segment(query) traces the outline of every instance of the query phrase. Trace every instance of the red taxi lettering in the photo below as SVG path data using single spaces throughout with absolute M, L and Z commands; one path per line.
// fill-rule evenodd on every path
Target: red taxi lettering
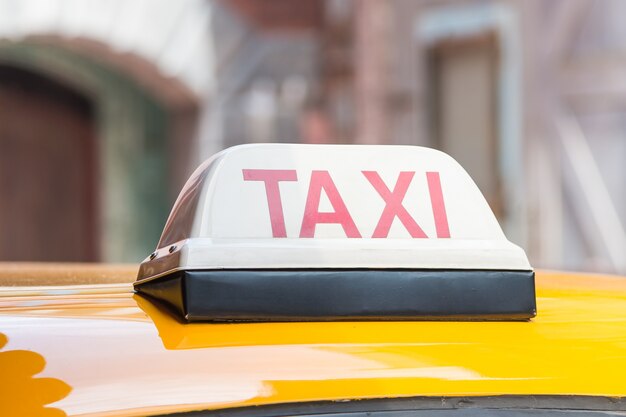
M 447 216 L 441 185 L 439 172 L 427 172 L 426 174 L 434 219 L 437 236 L 439 238 L 450 238 L 450 235 Z
M 361 235 L 357 228 L 328 171 L 313 171 L 311 177 L 300 234 L 301 238 L 314 238 L 316 225 L 320 223 L 331 224 L 340 224 L 348 238 L 361 238 Z M 319 212 L 319 206 L 322 188 L 324 190 L 335 212 Z
M 287 237 L 286 232 L 282 203 L 279 186 L 279 181 L 297 181 L 297 174 L 295 170 L 275 170 L 253 169 L 242 169 L 244 181 L 264 181 L 265 187 L 273 237 Z
M 314 238 L 317 224 L 340 224 L 348 238 L 358 238 L 362 237 L 339 192 L 328 171 L 312 171 L 299 238 Z M 397 217 L 413 238 L 429 238 L 409 213 L 402 203 L 415 173 L 414 171 L 404 171 L 400 173 L 392 191 L 387 187 L 377 171 L 361 171 L 365 177 L 384 201 L 385 206 L 371 238 L 387 238 L 393 221 Z M 297 181 L 297 174 L 295 170 L 242 169 L 244 181 L 263 181 L 265 188 L 273 238 L 287 238 L 279 182 L 284 181 Z M 437 238 L 450 238 L 450 234 L 446 209 L 442 191 L 439 172 L 426 172 L 426 176 Z M 320 212 L 319 207 L 322 189 L 326 194 L 334 210 L 330 212 Z
M 402 203 L 415 172 L 401 172 L 399 176 L 393 191 L 386 186 L 378 173 L 374 171 L 361 171 L 385 202 L 386 205 L 381 215 L 372 237 L 375 238 L 387 238 L 393 221 L 396 216 L 399 219 L 409 233 L 414 238 L 427 238 L 427 236 L 414 219 L 410 215 Z

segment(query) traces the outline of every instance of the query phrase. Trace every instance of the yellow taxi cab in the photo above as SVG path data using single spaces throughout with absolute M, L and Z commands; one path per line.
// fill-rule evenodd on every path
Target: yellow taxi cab
M 311 145 L 245 145 L 224 151 L 202 165 L 189 180 L 175 204 L 156 250 L 138 267 L 110 266 L 2 266 L 0 297 L 0 416 L 325 416 L 342 417 L 469 416 L 597 416 L 626 415 L 626 281 L 621 277 L 533 271 L 521 249 L 506 240 L 485 200 L 464 170 L 447 155 L 421 147 Z M 23 286 L 34 279 L 58 285 Z

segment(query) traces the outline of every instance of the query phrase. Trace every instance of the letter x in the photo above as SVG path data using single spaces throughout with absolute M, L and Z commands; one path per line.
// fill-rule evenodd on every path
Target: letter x
M 402 203 L 415 172 L 401 172 L 394 188 L 393 192 L 389 190 L 377 172 L 373 171 L 361 171 L 364 175 L 383 199 L 386 204 L 372 237 L 375 238 L 387 238 L 390 228 L 395 217 L 399 219 L 413 238 L 428 238 L 424 232 L 403 206 Z

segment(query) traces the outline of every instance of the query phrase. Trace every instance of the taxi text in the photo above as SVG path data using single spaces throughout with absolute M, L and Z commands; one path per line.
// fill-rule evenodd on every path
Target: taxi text
M 313 170 L 311 174 L 299 238 L 314 238 L 317 224 L 339 224 L 348 238 L 363 238 L 329 172 L 325 170 Z M 387 238 L 393 221 L 397 217 L 412 238 L 429 238 L 403 205 L 403 200 L 415 175 L 415 171 L 404 171 L 400 172 L 392 191 L 384 182 L 377 171 L 361 171 L 364 177 L 383 200 L 385 205 L 371 238 Z M 242 169 L 244 181 L 256 181 L 264 183 L 273 237 L 278 238 L 287 237 L 279 183 L 289 181 L 298 181 L 296 170 L 256 169 Z M 450 238 L 448 220 L 441 185 L 439 172 L 425 172 L 437 238 Z M 322 189 L 334 209 L 330 212 L 320 212 L 319 208 Z

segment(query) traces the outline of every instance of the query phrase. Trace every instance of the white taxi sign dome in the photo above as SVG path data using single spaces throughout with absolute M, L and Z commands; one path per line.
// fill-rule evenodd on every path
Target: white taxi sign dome
M 401 267 L 434 268 L 531 269 L 522 249 L 507 241 L 492 212 L 478 188 L 462 167 L 448 155 L 433 149 L 411 146 L 303 145 L 277 144 L 257 144 L 233 147 L 218 154 L 201 165 L 184 187 L 167 222 L 156 253 L 158 257 L 169 255 L 173 245 L 176 252 L 182 252 L 179 267 L 203 268 L 282 267 Z
M 531 270 L 524 251 L 507 240 L 482 194 L 464 169 L 451 157 L 437 150 L 413 146 L 256 144 L 233 147 L 217 154 L 199 167 L 186 184 L 176 202 L 165 227 L 156 251 L 142 263 L 138 278 L 138 284 L 178 271 L 211 270 L 346 269 L 475 270 Z

